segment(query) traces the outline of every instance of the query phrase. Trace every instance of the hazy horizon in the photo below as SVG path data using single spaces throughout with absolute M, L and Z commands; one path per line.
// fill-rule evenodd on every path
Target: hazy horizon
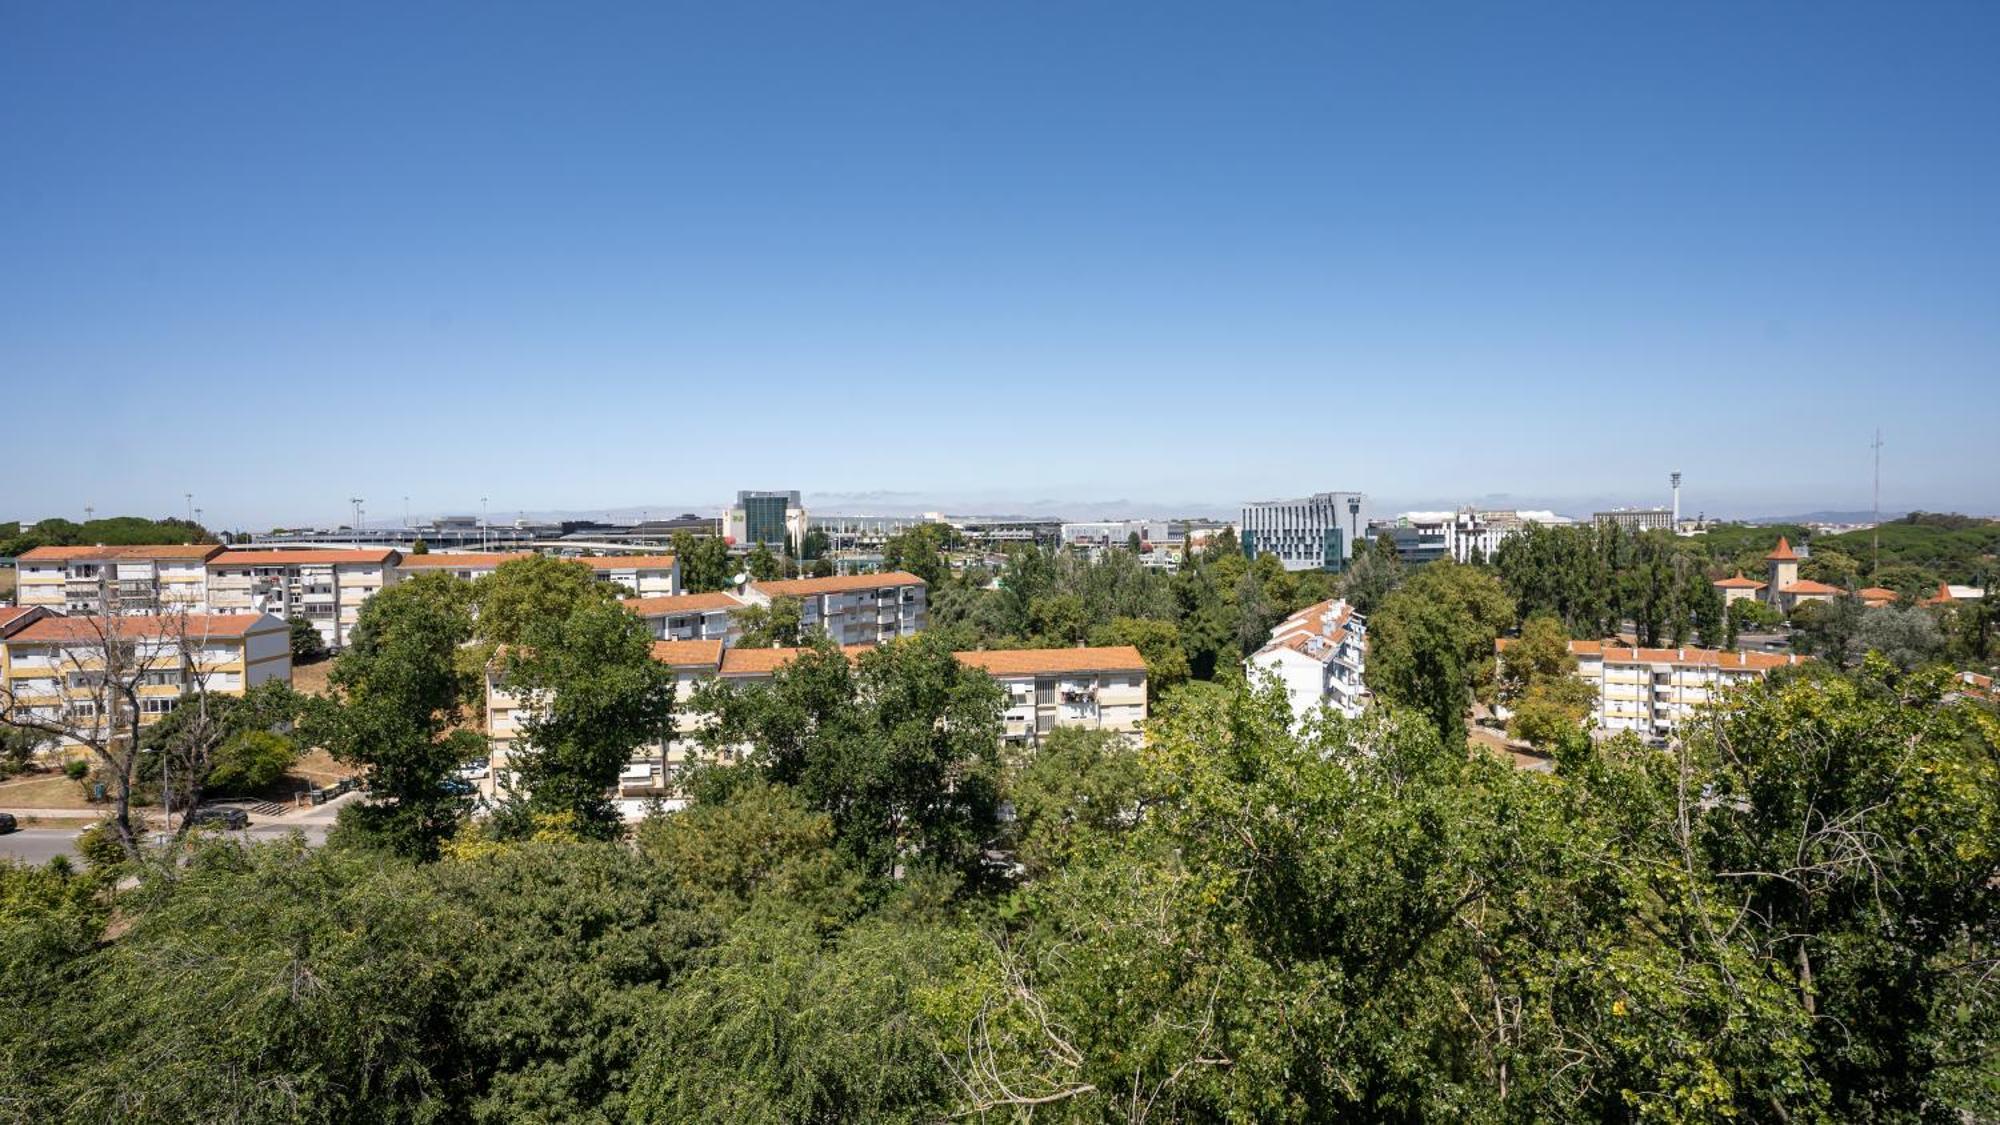
M 1317 9 L 1292 6 L 822 6 L 436 9 L 371 3 L 316 9 L 225 5 L 14 5 L 0 45 L 0 362 L 10 426 L 0 514 L 183 513 L 185 492 L 221 527 L 341 521 L 359 495 L 378 519 L 420 513 L 666 506 L 775 485 L 837 495 L 914 490 L 936 500 L 1210 505 L 1355 487 L 1393 507 L 1434 507 L 1506 492 L 1530 507 L 1666 504 L 1668 472 L 1686 472 L 1683 511 L 1746 515 L 1870 508 L 1873 432 L 1884 431 L 1882 509 L 2000 509 L 2000 407 L 1989 394 L 2000 349 L 2000 5 L 1718 4 L 1628 10 L 1580 3 Z

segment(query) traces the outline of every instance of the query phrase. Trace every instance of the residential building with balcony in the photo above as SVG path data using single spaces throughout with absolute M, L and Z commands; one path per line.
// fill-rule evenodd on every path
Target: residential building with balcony
M 926 582 L 912 573 L 900 572 L 758 582 L 748 585 L 745 598 L 767 606 L 778 597 L 794 598 L 801 603 L 801 622 L 804 627 L 822 629 L 839 645 L 876 644 L 921 632 L 927 622 Z
M 1249 502 L 1243 505 L 1238 533 L 1244 553 L 1253 559 L 1267 555 L 1277 558 L 1286 570 L 1343 570 L 1353 558 L 1356 546 L 1369 522 L 1365 495 L 1357 492 L 1325 492 L 1298 499 Z
M 704 641 L 733 642 L 738 634 L 734 615 L 753 602 L 748 598 L 725 592 L 713 592 L 657 597 L 624 599 L 622 605 L 645 620 L 655 639 L 663 641 Z
M 74 614 L 200 611 L 206 603 L 206 562 L 225 550 L 216 544 L 116 546 L 44 546 L 27 551 L 17 560 L 18 604 Z
M 1003 715 L 1003 739 L 1009 743 L 1033 745 L 1058 727 L 1113 731 L 1136 741 L 1148 716 L 1146 666 L 1136 647 L 1124 646 L 1007 650 L 984 650 L 955 653 L 961 663 L 984 670 L 1000 684 L 1007 694 Z
M 125 706 L 123 694 L 106 681 L 137 684 L 140 725 L 155 723 L 194 691 L 236 696 L 266 681 L 291 679 L 289 628 L 283 620 L 267 614 L 204 614 L 55 616 L 34 606 L 0 622 L 0 703 L 29 717 L 86 729 L 109 721 L 115 710 Z
M 628 556 L 591 556 L 574 559 L 591 569 L 598 580 L 612 583 L 623 588 L 630 597 L 661 597 L 681 594 L 680 575 L 677 559 L 671 555 L 632 555 Z
M 1571 640 L 1569 647 L 1578 662 L 1577 675 L 1595 691 L 1592 716 L 1596 729 L 1607 732 L 1632 731 L 1648 737 L 1667 737 L 1705 705 L 1718 700 L 1731 688 L 1761 679 L 1777 668 L 1794 666 L 1804 659 L 1795 654 L 1692 648 L 1652 649 L 1612 645 L 1597 641 Z M 1506 637 L 1496 642 L 1496 650 L 1503 650 L 1513 639 Z
M 229 550 L 207 561 L 208 608 L 214 613 L 268 613 L 287 619 L 300 616 L 311 622 L 330 648 L 344 648 L 363 605 L 371 596 L 398 580 L 401 554 L 392 549 L 280 549 L 276 550 Z
M 1294 613 L 1274 628 L 1267 643 L 1245 661 L 1252 674 L 1274 675 L 1284 687 L 1296 721 L 1302 722 L 1325 705 L 1352 719 L 1359 716 L 1365 708 L 1369 694 L 1364 682 L 1367 646 L 1366 619 L 1339 598 L 1319 602 Z

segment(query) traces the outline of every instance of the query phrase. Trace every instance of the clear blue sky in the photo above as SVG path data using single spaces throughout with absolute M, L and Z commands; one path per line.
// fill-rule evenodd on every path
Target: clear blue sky
M 103 4 L 0 0 L 0 381 L 5 381 L 0 516 L 179 511 L 185 490 L 223 527 L 340 518 L 356 494 L 376 513 L 448 510 L 717 504 L 742 486 L 963 496 L 1218 502 L 1346 487 L 1413 504 L 1491 494 L 1663 501 L 1668 469 L 1687 472 L 1687 507 L 1740 512 L 1867 507 L 1871 429 L 1885 430 L 1885 504 L 2000 510 L 2000 3 L 1032 4 Z

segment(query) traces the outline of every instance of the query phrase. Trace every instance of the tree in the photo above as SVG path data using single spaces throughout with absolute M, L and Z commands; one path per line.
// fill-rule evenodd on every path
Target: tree
M 200 806 L 210 788 L 238 792 L 259 789 L 278 780 L 296 759 L 296 747 L 280 731 L 289 730 L 301 714 L 305 701 L 285 681 L 267 681 L 237 696 L 207 693 L 192 697 L 144 730 L 141 773 L 149 785 L 167 794 L 169 808 L 190 809 Z M 193 823 L 184 817 L 177 832 L 184 837 Z
M 1014 856 L 1029 878 L 1045 878 L 1061 870 L 1105 836 L 1136 827 L 1148 795 L 1145 770 L 1139 750 L 1116 732 L 1059 727 L 1045 735 L 1033 750 L 1020 753 L 1008 763 L 1006 789 L 1015 814 L 1007 829 Z
M 1913 607 L 1884 606 L 1862 610 L 1852 645 L 1862 653 L 1873 652 L 1881 655 L 1898 668 L 1906 672 L 1940 657 L 1944 652 L 1946 639 L 1935 618 L 1929 611 Z
M 1995 999 L 1990 978 L 2000 906 L 1991 882 L 2000 865 L 2000 762 L 1993 725 L 1968 707 L 1942 705 L 1942 675 L 1897 678 L 1880 658 L 1871 658 L 1854 680 L 1815 670 L 1751 687 L 1719 721 L 1696 729 L 1688 753 L 1704 800 L 1683 807 L 1694 823 L 1697 852 L 1731 909 L 1729 922 L 1792 987 L 1798 1007 L 1807 1015 L 1814 1070 L 1831 1092 L 1835 1119 L 1920 1120 L 1937 1110 L 1940 1086 L 1984 1070 L 1991 1098 L 1991 1056 L 1967 1040 L 1991 1033 Z
M 620 817 L 607 796 L 636 747 L 663 739 L 670 730 L 674 691 L 672 672 L 651 658 L 652 637 L 645 623 L 618 606 L 587 598 L 530 626 L 521 643 L 501 654 L 501 686 L 520 701 L 524 717 L 508 756 L 529 815 L 570 814 L 582 834 L 606 839 L 619 833 Z
M 1074 594 L 1059 594 L 1036 598 L 1030 605 L 1031 626 L 1036 637 L 1046 646 L 1068 646 L 1081 643 L 1089 630 L 1089 617 L 1083 598 Z
M 1494 638 L 1514 617 L 1514 605 L 1495 578 L 1484 571 L 1442 559 L 1421 569 L 1370 619 L 1367 678 L 1374 692 L 1390 702 L 1422 711 L 1447 746 L 1462 746 L 1465 741 L 1465 711 L 1472 697 L 1489 685 Z
M 1125 548 L 1131 553 L 1136 555 L 1143 551 L 1143 541 L 1138 531 L 1129 532 Z
M 683 589 L 691 593 L 715 592 L 727 588 L 735 571 L 730 558 L 728 545 L 718 536 L 696 536 L 686 531 L 676 531 L 671 538 L 671 549 L 678 562 Z
M 820 528 L 810 528 L 801 540 L 799 556 L 802 560 L 811 561 L 820 559 L 827 554 L 831 548 L 830 539 L 826 531 Z
M 913 525 L 888 537 L 884 544 L 882 565 L 885 570 L 900 570 L 914 574 L 934 589 L 945 583 L 951 575 L 945 552 L 949 545 L 951 532 L 948 524 L 926 522 Z
M 1840 668 L 1847 668 L 1853 661 L 1863 608 L 1859 599 L 1851 595 L 1843 595 L 1824 601 L 1803 601 L 1793 608 L 1790 619 L 1794 630 L 1793 643 L 1798 652 L 1825 660 Z
M 473 637 L 472 594 L 467 584 L 449 575 L 427 573 L 385 588 L 365 602 L 347 646 L 335 661 L 330 679 L 338 697 L 309 699 L 302 728 L 306 742 L 323 746 L 338 759 L 366 767 L 371 801 L 342 808 L 339 823 L 351 835 L 421 861 L 437 858 L 441 842 L 455 832 L 470 804 L 454 782 L 460 764 L 483 753 L 486 741 L 475 732 L 460 729 L 465 701 L 472 689 L 457 661 L 459 647 Z
M 1188 680 L 1191 674 L 1190 664 L 1183 645 L 1180 631 L 1171 621 L 1122 617 L 1117 617 L 1107 624 L 1098 626 L 1091 631 L 1089 641 L 1094 646 L 1130 645 L 1138 649 L 1146 664 L 1149 700 L 1157 701 L 1164 692 Z
M 766 544 L 756 543 L 746 556 L 746 567 L 754 581 L 770 581 L 779 579 L 782 575 L 783 565 L 779 558 Z
M 426 555 L 430 553 L 428 544 L 423 538 L 419 537 L 413 541 L 411 549 L 409 553 L 412 555 Z
M 734 615 L 740 634 L 736 644 L 747 648 L 794 647 L 802 644 L 806 633 L 803 623 L 803 607 L 798 598 L 780 596 L 772 599 L 769 605 L 753 604 L 746 606 Z
M 1403 581 L 1404 569 L 1399 557 L 1392 551 L 1386 555 L 1373 549 L 1359 554 L 1340 579 L 1340 594 L 1356 611 L 1365 615 L 1373 613 Z
M 14 726 L 0 725 L 0 779 L 11 777 L 32 768 L 43 748 L 49 744 L 49 738 L 41 732 Z
M 585 604 L 613 605 L 618 601 L 618 587 L 598 580 L 589 567 L 575 561 L 537 555 L 507 561 L 473 584 L 480 639 L 494 645 L 524 644 L 531 633 L 548 621 L 564 617 Z
M 295 663 L 310 663 L 325 659 L 330 654 L 324 639 L 317 627 L 310 619 L 296 615 L 287 619 L 292 657 Z
M 853 663 L 827 640 L 819 639 L 765 684 L 739 689 L 714 684 L 698 696 L 697 707 L 715 717 L 703 736 L 717 750 L 746 744 L 771 781 L 792 787 L 809 806 L 831 816 L 838 849 L 869 877 L 878 879 L 915 866 L 950 871 L 975 879 L 981 875 L 980 848 L 998 832 L 997 757 L 1003 694 L 991 676 L 963 664 L 933 638 L 921 634 L 861 654 Z

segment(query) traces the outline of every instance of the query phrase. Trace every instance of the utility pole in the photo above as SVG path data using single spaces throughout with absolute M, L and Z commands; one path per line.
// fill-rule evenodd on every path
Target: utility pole
M 194 508 L 192 504 L 192 492 L 184 493 L 184 497 L 186 501 L 188 518 L 191 524 L 194 520 Z
M 1880 452 L 1883 445 L 1879 428 L 1875 432 L 1872 448 L 1874 452 L 1874 477 L 1872 514 L 1874 526 L 1871 530 L 1872 547 L 1871 576 L 1879 567 L 1880 483 Z
M 406 528 L 410 527 L 409 497 L 406 495 L 402 497 L 403 503 L 403 526 Z
M 360 531 L 362 498 L 350 497 L 349 501 L 352 506 L 353 512 L 351 527 L 358 537 Z
M 480 522 L 482 551 L 488 550 L 488 527 L 489 523 L 488 512 L 488 497 L 481 496 L 482 513 Z

